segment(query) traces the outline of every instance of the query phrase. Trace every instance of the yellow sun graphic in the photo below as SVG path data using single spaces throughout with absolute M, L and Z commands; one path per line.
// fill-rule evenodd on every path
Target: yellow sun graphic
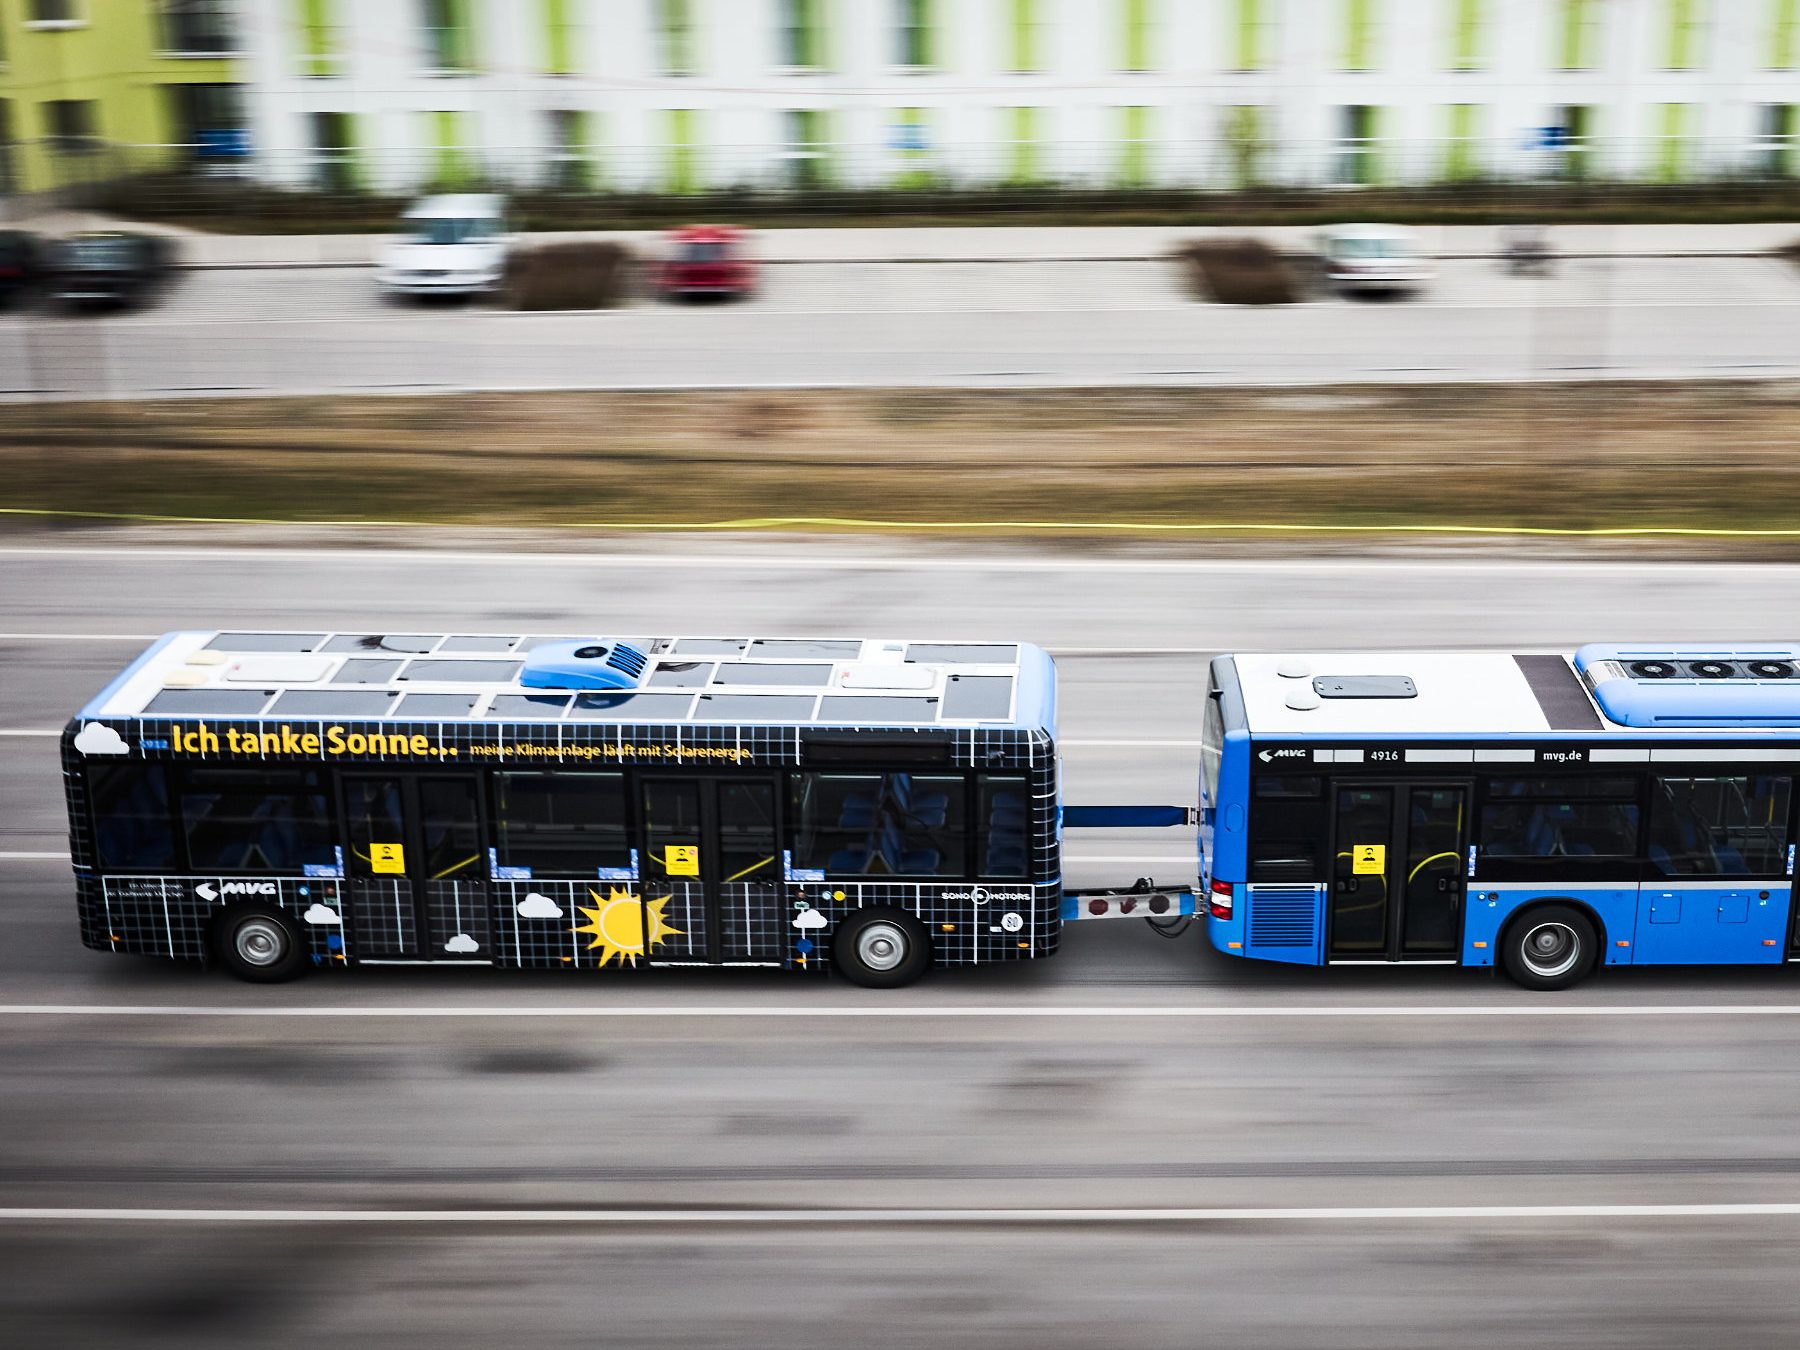
M 571 931 L 593 936 L 587 950 L 601 949 L 602 955 L 599 963 L 602 968 L 617 958 L 621 964 L 635 964 L 637 960 L 669 937 L 685 935 L 667 924 L 662 913 L 670 898 L 666 896 L 643 905 L 628 889 L 612 887 L 604 900 L 595 890 L 588 891 L 598 907 L 576 906 L 589 922 Z

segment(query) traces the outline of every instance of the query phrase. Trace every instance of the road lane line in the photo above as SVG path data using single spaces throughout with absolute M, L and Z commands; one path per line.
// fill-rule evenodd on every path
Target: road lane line
M 61 729 L 0 729 L 0 738 L 54 738 L 61 736 Z
M 1191 854 L 1133 854 L 1105 855 L 1064 853 L 1063 862 L 1073 864 L 1138 862 L 1191 864 L 1194 860 Z M 49 860 L 70 862 L 70 855 L 65 851 L 0 851 L 0 862 Z
M 1749 1202 L 1745 1203 L 1153 1208 L 988 1208 L 596 1209 L 544 1208 L 518 1209 L 279 1209 L 72 1207 L 0 1207 L 0 1222 L 51 1223 L 494 1225 L 678 1226 L 1058 1226 L 1079 1225 L 1287 1223 L 1296 1224 L 1454 1222 L 1541 1220 L 1654 1220 L 1783 1219 L 1800 1217 L 1800 1202 Z
M 771 1004 L 567 1006 L 287 1005 L 166 1005 L 0 1004 L 0 1018 L 102 1017 L 304 1019 L 364 1018 L 382 1020 L 419 1019 L 802 1019 L 1003 1020 L 1007 1019 L 1238 1020 L 1569 1018 L 1609 1019 L 1727 1017 L 1800 1017 L 1800 1004 L 1572 1004 L 1553 1001 L 1483 1005 L 1360 1005 L 1345 1004 L 1246 1006 L 1149 1005 L 1139 1006 L 1051 1005 Z
M 0 861 L 35 861 L 40 860 L 70 862 L 70 855 L 65 851 L 0 851 Z
M 1061 739 L 1056 743 L 1063 748 L 1175 749 L 1200 749 L 1203 743 L 1199 740 L 1139 739 L 1083 739 Z M 62 728 L 34 728 L 0 729 L 0 738 L 54 738 L 62 735 Z

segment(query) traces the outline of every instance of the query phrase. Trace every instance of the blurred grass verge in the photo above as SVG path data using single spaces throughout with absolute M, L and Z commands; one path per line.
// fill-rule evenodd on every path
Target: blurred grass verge
M 502 304 L 510 309 L 532 311 L 615 308 L 626 303 L 632 291 L 636 259 L 630 248 L 613 241 L 574 241 L 543 244 L 516 250 L 510 258 L 502 291 Z
M 1451 527 L 1793 529 L 1800 488 L 1800 382 L 1724 382 L 1180 389 L 589 392 L 12 405 L 0 426 L 0 451 L 8 465 L 0 505 L 65 511 L 283 521 L 416 521 L 464 526 L 563 527 L 613 522 L 660 526 L 773 517 L 834 517 L 900 522 L 1037 521 L 1046 537 L 1088 538 L 1070 522 L 1135 522 L 1144 526 L 1269 523 L 1345 528 Z M 1754 557 L 1800 556 L 1800 539 L 1706 546 Z
M 1301 296 L 1292 267 L 1273 247 L 1256 239 L 1240 238 L 1208 241 L 1190 241 L 1178 246 L 1173 252 L 1182 269 L 1187 289 L 1195 298 L 1229 304 L 1276 305 L 1295 303 Z

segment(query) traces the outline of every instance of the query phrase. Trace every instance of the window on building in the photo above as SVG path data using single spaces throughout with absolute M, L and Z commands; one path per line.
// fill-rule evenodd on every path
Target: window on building
M 1793 104 L 1767 104 L 1759 108 L 1759 132 L 1754 149 L 1756 171 L 1767 178 L 1791 177 L 1800 171 L 1800 106 Z
M 553 75 L 572 75 L 577 69 L 578 34 L 573 11 L 581 0 L 541 0 L 543 29 L 543 68 L 545 73 Z
M 897 773 L 845 774 L 814 772 L 793 775 L 791 787 L 792 850 L 794 867 L 821 870 L 831 876 L 963 876 L 967 871 L 965 782 L 961 776 Z
M 1226 36 L 1227 49 L 1233 53 L 1231 68 L 1244 72 L 1267 69 L 1274 53 L 1278 0 L 1233 0 L 1227 12 L 1231 28 Z
M 175 835 L 171 824 L 168 770 L 161 764 L 124 763 L 90 765 L 86 777 L 98 858 L 103 871 L 169 871 L 177 867 Z
M 85 153 L 98 149 L 98 127 L 95 102 L 88 100 L 54 100 L 42 104 L 44 128 L 51 147 L 60 153 Z
M 780 50 L 779 61 L 782 66 L 797 69 L 819 69 L 824 67 L 823 46 L 823 7 L 826 0 L 778 0 L 780 28 L 779 35 Z
M 1768 776 L 1717 778 L 1661 778 L 1652 789 L 1648 853 L 1652 866 L 1664 876 L 1722 877 L 1779 876 L 1785 872 L 1791 785 L 1789 778 Z
M 473 39 L 470 7 L 474 0 L 420 0 L 422 33 L 424 40 L 424 61 L 427 69 L 446 72 L 466 71 L 473 68 Z
M 1222 110 L 1221 133 L 1230 181 L 1234 187 L 1247 188 L 1261 183 L 1264 175 L 1264 158 L 1268 140 L 1267 123 L 1268 109 L 1260 105 L 1236 105 Z M 1208 717 L 1212 719 L 1217 702 L 1209 702 Z
M 1665 0 L 1667 8 L 1668 42 L 1666 63 L 1669 69 L 1678 70 L 1696 69 L 1705 65 L 1709 0 Z
M 299 74 L 310 77 L 340 75 L 342 62 L 341 39 L 336 23 L 337 7 L 345 0 L 299 0 L 298 13 L 297 53 Z
M 1322 882 L 1330 873 L 1326 854 L 1329 838 L 1327 803 L 1323 778 L 1307 775 L 1257 778 L 1253 790 L 1255 801 L 1249 849 L 1249 881 L 1254 882 Z
M 594 187 L 594 140 L 591 114 L 585 109 L 551 109 L 546 112 L 548 132 L 550 178 L 553 186 L 566 191 L 584 191 Z
M 1655 177 L 1660 181 L 1670 183 L 1680 181 L 1690 169 L 1690 154 L 1696 110 L 1695 105 L 1676 103 L 1659 104 L 1657 142 L 1655 154 Z
M 1336 149 L 1335 181 L 1348 185 L 1370 185 L 1378 181 L 1378 129 L 1379 109 L 1368 105 L 1345 105 L 1339 109 L 1339 132 Z
M 1564 70 L 1582 70 L 1594 68 L 1598 58 L 1603 12 L 1602 0 L 1560 0 L 1559 20 L 1555 36 L 1558 48 L 1557 67 Z
M 897 187 L 925 187 L 931 184 L 932 133 L 929 110 L 922 108 L 895 109 L 889 135 L 897 166 L 894 182 Z
M 354 171 L 354 144 L 351 115 L 341 111 L 315 111 L 309 115 L 313 176 L 315 185 L 319 190 L 330 193 L 348 193 L 356 187 Z
M 496 862 L 503 868 L 525 869 L 526 876 L 596 879 L 603 869 L 626 869 L 631 863 L 624 775 L 613 773 L 557 773 L 553 774 L 505 773 L 496 775 Z
M 1152 134 L 1151 129 L 1151 109 L 1146 106 L 1127 106 L 1118 110 L 1119 122 L 1119 138 L 1117 180 L 1122 187 L 1148 186 L 1151 176 Z
M 1157 0 L 1118 0 L 1122 8 L 1123 32 L 1122 36 L 1121 69 L 1128 72 L 1139 72 L 1151 70 L 1154 62 L 1153 18 L 1152 9 Z
M 895 59 L 898 66 L 918 69 L 929 68 L 935 64 L 933 17 L 934 0 L 892 0 L 895 7 Z
M 1038 72 L 1044 68 L 1045 52 L 1045 38 L 1043 8 L 1045 0 L 1010 0 L 1007 9 L 1008 30 L 1005 36 L 1005 49 L 1008 54 L 1007 68 L 1016 73 Z
M 170 101 L 171 123 L 177 143 L 182 146 L 198 161 L 220 167 L 243 159 L 246 153 L 242 85 L 182 83 L 165 87 Z
M 1589 175 L 1594 133 L 1594 108 L 1589 105 L 1563 105 L 1555 110 L 1550 127 L 1552 133 L 1549 148 L 1554 157 L 1554 176 L 1573 181 L 1584 179 Z
M 80 8 L 81 0 L 30 0 L 27 23 L 71 23 L 81 21 L 84 16 Z
M 815 189 L 826 183 L 829 148 L 825 112 L 818 109 L 793 109 L 784 113 L 784 183 L 790 190 L 803 191 Z
M 1383 0 L 1343 0 L 1343 46 L 1342 69 L 1355 72 L 1375 69 L 1377 52 L 1377 7 Z
M 1457 71 L 1471 71 L 1480 69 L 1483 63 L 1486 32 L 1487 0 L 1448 0 L 1450 18 L 1449 67 Z
M 668 153 L 666 189 L 674 195 L 694 194 L 701 190 L 701 112 L 694 109 L 669 109 L 664 112 Z
M 1800 0 L 1771 0 L 1769 34 L 1769 68 L 1777 70 L 1793 70 L 1800 61 Z
M 232 9 L 227 0 L 161 0 L 161 38 L 164 50 L 177 53 L 201 53 L 214 55 L 239 51 L 239 47 Z
M 0 192 L 13 191 L 16 186 L 15 146 L 16 138 L 13 121 L 13 104 L 8 100 L 0 99 Z
M 1006 157 L 1004 180 L 1020 186 L 1039 181 L 1042 175 L 1040 123 L 1043 109 L 1035 107 L 1013 107 L 999 110 L 1002 121 L 1002 134 Z
M 190 869 L 197 871 L 243 871 L 301 873 L 307 865 L 332 866 L 336 863 L 336 832 L 320 770 L 264 767 L 252 770 L 189 766 L 182 768 L 179 813 Z
M 1639 809 L 1634 779 L 1558 779 L 1498 779 L 1489 784 L 1481 814 L 1480 852 L 1483 857 L 1496 860 L 1596 860 L 1636 858 L 1638 849 Z
M 696 70 L 695 45 L 692 0 L 653 0 L 656 38 L 659 65 L 664 75 L 681 76 L 694 74 Z

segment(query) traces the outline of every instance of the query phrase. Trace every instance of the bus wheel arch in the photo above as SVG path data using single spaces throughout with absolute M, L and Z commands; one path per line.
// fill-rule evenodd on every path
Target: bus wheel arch
M 838 922 L 832 941 L 833 962 L 850 980 L 870 988 L 896 988 L 914 982 L 930 967 L 933 957 L 928 929 L 917 917 L 901 909 L 885 906 L 867 906 L 853 911 Z
M 277 983 L 293 979 L 303 973 L 309 961 L 308 942 L 296 917 L 273 905 L 245 903 L 226 906 L 210 921 L 211 954 L 224 968 L 239 979 L 254 983 Z
M 1501 965 L 1507 975 L 1524 988 L 1546 991 L 1564 990 L 1578 983 L 1603 965 L 1606 937 L 1605 925 L 1597 913 L 1586 903 L 1565 897 L 1544 897 L 1527 902 L 1509 917 L 1501 932 L 1498 944 Z

